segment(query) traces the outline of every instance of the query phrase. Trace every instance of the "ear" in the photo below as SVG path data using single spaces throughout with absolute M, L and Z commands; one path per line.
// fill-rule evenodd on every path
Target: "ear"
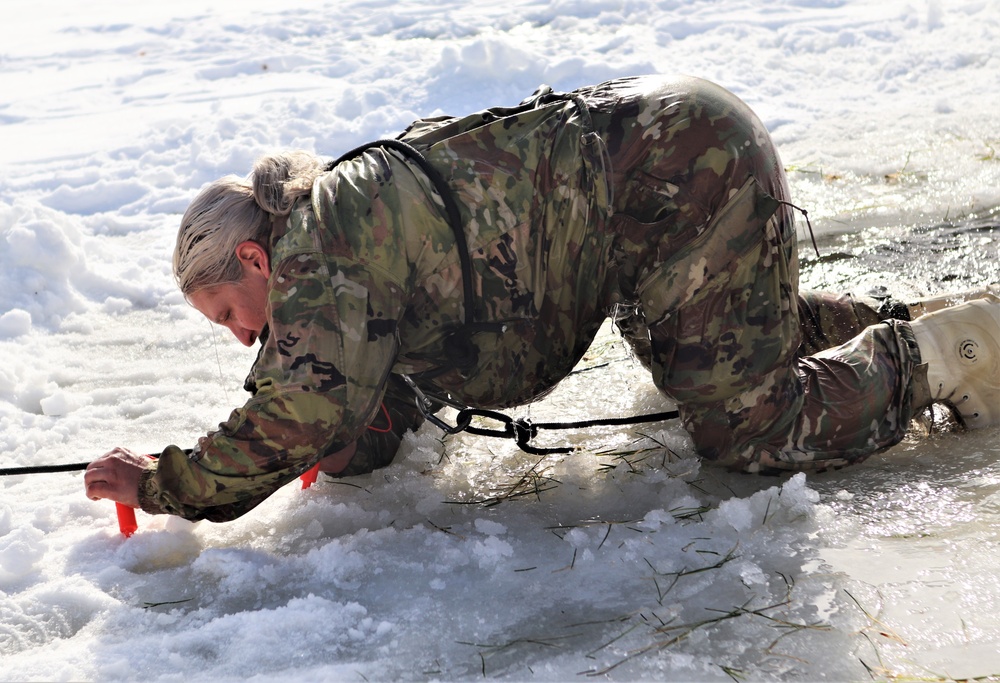
M 264 247 L 255 241 L 249 240 L 237 244 L 235 254 L 243 267 L 245 274 L 249 268 L 250 272 L 258 272 L 265 278 L 269 278 L 271 272 L 269 255 Z

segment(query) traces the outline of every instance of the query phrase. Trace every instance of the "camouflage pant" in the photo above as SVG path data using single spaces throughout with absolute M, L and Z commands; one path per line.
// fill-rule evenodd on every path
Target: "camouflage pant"
M 694 78 L 666 83 L 659 92 L 605 93 L 598 88 L 583 92 L 593 102 L 594 125 L 607 143 L 613 171 L 615 262 L 617 277 L 618 326 L 647 363 L 657 386 L 679 404 L 683 421 L 702 457 L 746 471 L 824 469 L 854 463 L 901 440 L 912 414 L 910 382 L 919 357 L 908 325 L 895 321 L 881 322 L 874 308 L 846 296 L 798 292 L 796 240 L 784 173 L 770 137 L 756 116 L 735 96 L 712 84 Z

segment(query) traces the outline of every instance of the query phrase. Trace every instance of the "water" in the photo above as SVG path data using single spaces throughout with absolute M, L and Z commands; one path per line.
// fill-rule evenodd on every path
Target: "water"
M 800 257 L 802 287 L 835 291 L 864 291 L 872 287 L 885 287 L 898 296 L 939 294 L 1000 282 L 1000 212 L 993 210 L 958 221 L 926 226 L 896 226 L 872 228 L 859 227 L 854 230 L 821 235 L 818 239 L 821 257 L 817 257 L 806 239 L 801 242 Z
M 1000 429 L 963 433 L 948 429 L 947 416 L 938 415 L 938 426 L 944 425 L 944 431 L 927 435 L 915 431 L 900 445 L 853 468 L 809 478 L 828 508 L 817 537 L 821 558 L 833 573 L 876 590 L 878 619 L 898 637 L 870 636 L 878 645 L 858 654 L 874 667 L 882 658 L 887 669 L 934 677 L 958 678 L 1000 674 L 1000 598 L 995 577 L 1000 507 Z M 901 295 L 942 293 L 1000 282 L 1000 223 L 996 211 L 962 221 L 929 226 L 864 229 L 822 239 L 821 257 L 803 259 L 803 285 L 834 289 L 884 286 Z

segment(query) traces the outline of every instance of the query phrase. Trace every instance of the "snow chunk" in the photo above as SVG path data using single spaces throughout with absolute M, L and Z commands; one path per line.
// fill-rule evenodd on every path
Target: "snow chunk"
M 589 534 L 584 529 L 578 528 L 571 529 L 564 535 L 563 540 L 571 544 L 575 548 L 584 548 L 590 545 L 591 541 Z
M 60 390 L 45 398 L 40 399 L 39 404 L 43 414 L 49 416 L 54 416 L 65 415 L 85 406 L 89 405 L 93 402 L 92 398 L 88 396 Z
M 38 529 L 34 527 L 25 527 L 12 530 L 0 538 L 0 586 L 4 587 L 33 572 L 46 553 L 47 545 L 44 540 L 44 534 Z
M 480 518 L 475 520 L 474 525 L 477 531 L 488 536 L 497 536 L 506 534 L 507 528 L 503 524 Z
M 30 331 L 32 322 L 30 313 L 21 309 L 15 308 L 0 315 L 0 338 L 12 338 L 24 335 Z
M 0 204 L 0 291 L 4 292 L 5 302 L 14 316 L 0 325 L 10 331 L 24 330 L 26 313 L 30 322 L 51 327 L 68 313 L 83 311 L 84 302 L 70 280 L 85 267 L 85 258 L 81 245 L 82 237 L 77 227 L 64 216 L 38 206 L 28 207 L 21 204 L 11 207 Z
M 722 502 L 719 506 L 718 511 L 719 518 L 737 531 L 744 531 L 750 528 L 754 521 L 754 514 L 750 499 L 733 498 Z
M 494 536 L 492 536 L 482 541 L 475 542 L 472 548 L 472 553 L 475 557 L 480 567 L 484 569 L 495 568 L 500 564 L 503 559 L 513 555 L 513 547 L 508 543 Z

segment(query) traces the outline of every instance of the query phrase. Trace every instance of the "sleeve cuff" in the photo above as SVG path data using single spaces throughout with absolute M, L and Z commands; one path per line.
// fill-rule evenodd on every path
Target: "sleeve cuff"
M 138 499 L 140 508 L 148 514 L 166 514 L 168 511 L 162 508 L 159 502 L 159 492 L 155 480 L 157 469 L 155 465 L 145 469 L 140 476 L 138 488 Z

